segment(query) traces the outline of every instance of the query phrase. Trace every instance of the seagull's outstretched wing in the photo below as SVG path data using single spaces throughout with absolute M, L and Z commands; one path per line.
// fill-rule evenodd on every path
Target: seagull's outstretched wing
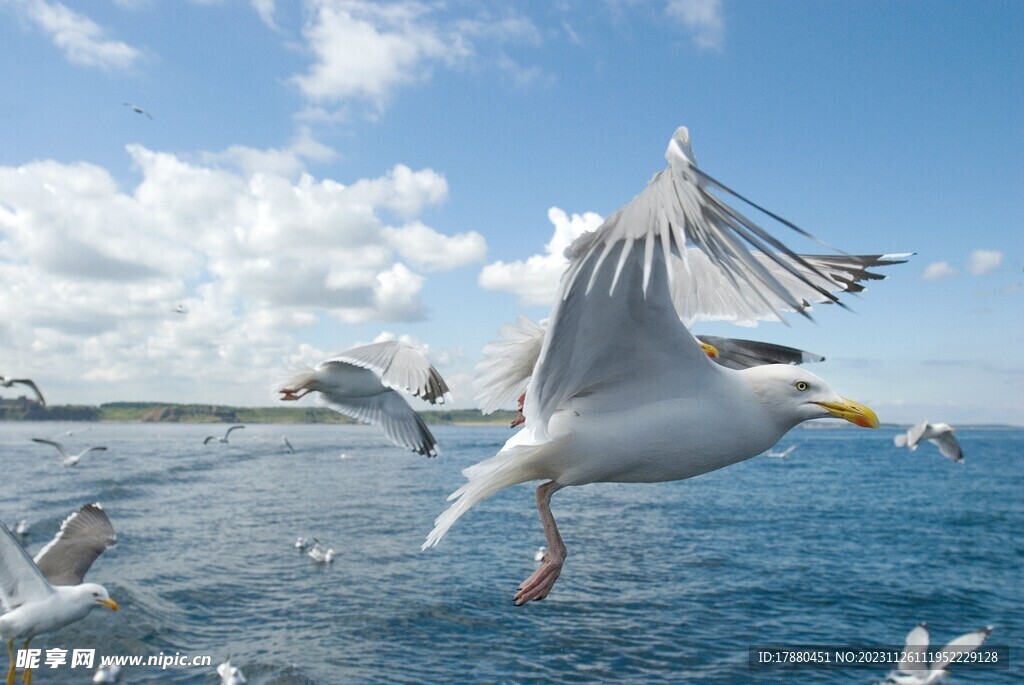
M 929 423 L 927 421 L 923 421 L 909 429 L 908 428 L 906 445 L 913 451 L 917 449 L 922 438 L 925 434 L 929 427 Z
M 962 463 L 964 459 L 962 449 L 957 438 L 954 430 L 949 424 L 941 423 L 939 424 L 931 424 L 931 429 L 925 437 L 929 441 L 935 444 L 942 455 L 951 460 L 958 463 Z
M 793 300 L 784 298 L 773 291 L 754 291 L 759 287 L 756 282 L 741 281 L 733 282 L 729 274 L 721 269 L 703 250 L 691 247 L 678 257 L 674 255 L 669 259 L 674 272 L 681 276 L 673 280 L 673 300 L 681 318 L 689 325 L 696 321 L 729 321 L 742 325 L 756 325 L 757 321 L 778 318 L 778 312 L 804 311 L 816 303 L 831 303 L 836 300 L 834 294 L 843 292 L 858 293 L 864 290 L 863 281 L 883 279 L 887 276 L 868 269 L 904 263 L 912 254 L 872 255 L 820 255 L 752 252 L 751 257 L 792 294 Z
M 228 439 L 232 431 L 239 429 L 243 429 L 246 427 L 243 425 L 236 425 L 228 428 L 225 433 L 224 438 Z
M 40 438 L 32 438 L 32 441 L 43 444 L 47 444 L 53 446 L 57 450 L 61 457 L 65 459 L 69 457 L 69 456 L 64 447 L 61 443 L 54 441 L 46 439 Z
M 407 391 L 433 404 L 444 403 L 444 395 L 450 391 L 447 384 L 438 372 L 420 352 L 407 344 L 399 341 L 385 341 L 351 349 L 324 363 L 343 362 L 373 371 L 380 377 L 383 384 L 388 387 Z
M 705 335 L 697 335 L 697 339 L 717 348 L 719 355 L 714 361 L 730 369 L 741 369 L 770 364 L 798 364 L 825 361 L 823 356 L 794 348 L 765 342 Z
M 207 436 L 204 440 L 203 444 L 205 445 L 214 440 L 217 440 L 216 436 Z
M 0 603 L 5 611 L 10 611 L 27 602 L 42 599 L 54 592 L 52 588 L 31 558 L 4 523 L 0 523 Z
M 993 630 L 992 626 L 986 627 L 957 637 L 937 652 L 943 657 L 932 662 L 930 670 L 933 672 L 945 670 L 951 664 L 964 655 L 974 652 L 983 644 Z
M 19 384 L 24 385 L 30 388 L 36 396 L 41 405 L 45 405 L 46 403 L 42 394 L 35 382 L 30 379 L 11 379 L 5 382 L 8 384 Z
M 342 413 L 365 423 L 381 425 L 388 439 L 395 445 L 406 448 L 425 456 L 436 456 L 439 452 L 437 442 L 419 415 L 414 411 L 400 394 L 394 390 L 388 390 L 377 395 L 366 397 L 340 397 L 336 395 L 321 394 L 324 403 Z
M 53 540 L 44 547 L 36 556 L 35 561 L 40 571 L 52 585 L 77 585 L 83 582 L 84 576 L 93 563 L 106 549 L 115 544 L 116 538 L 115 531 L 106 514 L 99 503 L 91 503 L 83 506 L 65 520 Z
M 911 630 L 906 637 L 903 652 L 907 656 L 897 664 L 897 670 L 902 673 L 923 675 L 927 668 L 926 657 L 930 641 L 930 637 L 926 624 L 922 622 Z

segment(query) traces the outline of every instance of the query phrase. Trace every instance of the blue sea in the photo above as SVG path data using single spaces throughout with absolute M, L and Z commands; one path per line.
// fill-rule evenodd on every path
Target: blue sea
M 593 485 L 559 491 L 551 504 L 570 553 L 562 576 L 548 600 L 516 608 L 511 601 L 518 584 L 535 569 L 534 551 L 544 540 L 529 484 L 510 488 L 470 510 L 435 550 L 419 551 L 448 494 L 462 483 L 460 469 L 495 453 L 511 433 L 502 427 L 434 427 L 443 455 L 431 460 L 391 447 L 373 426 L 251 425 L 231 435 L 231 443 L 203 445 L 204 436 L 224 433 L 220 425 L 4 423 L 0 425 L 0 521 L 32 523 L 26 545 L 33 553 L 52 537 L 63 518 L 86 502 L 101 501 L 118 531 L 119 543 L 95 562 L 88 579 L 104 584 L 123 609 L 117 614 L 99 608 L 83 621 L 32 642 L 35 648 L 95 649 L 98 655 L 212 655 L 214 666 L 229 655 L 254 685 L 276 683 L 870 683 L 884 676 L 886 669 L 798 672 L 750 671 L 747 650 L 754 645 L 899 645 L 916 622 L 927 621 L 936 647 L 979 626 L 994 625 L 990 645 L 1010 645 L 1011 668 L 1003 671 L 953 671 L 951 683 L 1024 683 L 1024 430 L 960 430 L 966 464 L 952 464 L 928 444 L 914 453 L 893 447 L 894 430 L 794 430 L 778 445 L 798 447 L 786 460 L 759 457 L 692 480 L 652 485 Z M 215 683 L 212 667 L 127 667 L 121 682 Z M 75 451 L 91 444 L 107 445 L 109 452 L 88 454 L 75 468 L 61 468 L 54 450 L 29 438 L 54 437 Z M 292 546 L 298 535 L 317 538 L 337 551 L 333 565 L 319 566 Z M 36 683 L 89 683 L 91 673 L 66 667 L 36 671 Z M 283 436 L 295 446 L 295 455 L 281 448 Z

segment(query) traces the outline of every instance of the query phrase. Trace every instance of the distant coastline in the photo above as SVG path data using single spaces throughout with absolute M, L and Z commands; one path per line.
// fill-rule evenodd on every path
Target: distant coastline
M 0 403 L 0 421 L 62 421 L 172 423 L 219 423 L 340 424 L 358 423 L 344 415 L 324 407 L 239 407 L 203 404 L 179 404 L 156 402 L 116 402 L 97 405 L 40 405 L 34 401 Z M 426 423 L 438 425 L 508 425 L 516 414 L 511 411 L 499 411 L 485 416 L 477 409 L 436 409 L 418 412 Z
M 348 424 L 359 422 L 325 407 L 240 407 L 204 404 L 181 404 L 158 402 L 115 402 L 96 405 L 41 405 L 36 402 L 22 399 L 0 401 L 0 421 L 55 421 L 159 423 Z M 434 425 L 509 425 L 516 413 L 512 411 L 498 411 L 485 416 L 477 409 L 441 409 L 418 411 L 426 423 Z M 798 429 L 809 430 L 831 430 L 856 428 L 844 422 L 819 421 L 802 424 Z M 961 428 L 979 430 L 1022 430 L 1020 426 L 1000 424 L 961 424 Z M 881 429 L 906 429 L 910 424 L 882 423 Z

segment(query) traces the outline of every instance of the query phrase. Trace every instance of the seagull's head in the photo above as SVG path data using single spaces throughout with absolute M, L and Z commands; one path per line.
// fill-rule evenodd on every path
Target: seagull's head
M 852 400 L 839 396 L 819 377 L 797 366 L 775 364 L 751 368 L 743 371 L 755 392 L 764 402 L 770 412 L 792 427 L 804 421 L 819 418 L 840 418 L 862 427 L 877 428 L 880 423 L 875 413 L 869 408 Z
M 103 586 L 92 583 L 87 583 L 79 586 L 80 593 L 95 604 L 104 606 L 114 611 L 119 611 L 120 608 L 117 602 L 110 598 L 108 592 Z

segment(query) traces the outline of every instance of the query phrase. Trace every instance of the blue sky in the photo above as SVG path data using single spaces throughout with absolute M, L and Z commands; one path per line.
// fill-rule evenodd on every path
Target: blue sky
M 1007 422 L 1023 425 L 1024 269 L 1020 231 L 1024 205 L 1024 8 L 1019 3 L 745 2 L 706 0 L 526 3 L 225 0 L 221 2 L 0 0 L 0 375 L 35 377 L 54 404 L 131 400 L 271 404 L 273 383 L 291 368 L 385 335 L 406 336 L 425 349 L 454 387 L 457 406 L 473 406 L 470 380 L 482 345 L 518 314 L 546 317 L 547 283 L 559 273 L 558 255 L 544 256 L 558 220 L 562 239 L 629 201 L 664 164 L 663 152 L 676 125 L 688 125 L 701 167 L 750 197 L 849 252 L 917 252 L 917 256 L 850 303 L 856 313 L 818 307 L 814 320 L 739 329 L 718 323 L 700 331 L 769 340 L 813 350 L 829 358 L 813 369 L 841 393 L 869 404 L 887 421 Z M 138 104 L 154 118 L 132 112 L 124 102 Z M 816 248 L 784 236 L 798 250 Z

